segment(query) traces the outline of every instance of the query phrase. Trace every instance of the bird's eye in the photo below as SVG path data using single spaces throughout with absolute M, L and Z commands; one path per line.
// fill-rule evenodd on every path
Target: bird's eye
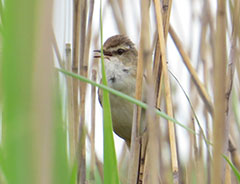
M 118 49 L 117 52 L 120 56 L 121 55 L 126 51 L 122 49 Z
M 124 69 L 121 71 L 128 73 L 130 71 L 128 69 Z

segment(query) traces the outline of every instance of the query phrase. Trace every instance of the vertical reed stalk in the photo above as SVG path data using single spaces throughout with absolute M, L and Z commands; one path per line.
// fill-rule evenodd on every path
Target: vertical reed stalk
M 72 91 L 73 87 L 73 80 L 69 77 L 67 77 L 67 103 L 68 123 L 69 144 L 70 160 L 70 165 L 73 166 L 74 164 L 76 152 L 75 151 L 75 136 L 74 138 L 75 132 L 74 116 L 73 101 L 73 95 Z M 68 71 L 71 71 L 72 59 L 71 49 L 71 45 L 70 44 L 66 44 L 65 47 L 65 56 L 66 64 L 65 64 Z
M 146 136 L 142 137 L 141 132 L 141 119 L 141 108 L 134 105 L 133 126 L 132 131 L 131 146 L 131 150 L 130 157 L 134 157 L 133 158 L 130 163 L 128 179 L 128 183 L 142 183 L 144 178 L 144 165 L 146 150 L 146 146 L 147 138 Z M 140 48 L 138 54 L 137 74 L 136 81 L 136 99 L 142 100 L 143 87 L 145 91 L 147 83 L 145 78 L 145 81 L 143 76 L 144 68 L 149 67 L 151 62 L 150 48 L 149 35 L 150 37 L 149 22 L 149 10 L 150 2 L 146 1 L 141 1 L 141 27 L 140 44 Z M 150 175 L 150 182 L 152 178 Z
M 123 23 L 123 20 L 121 16 L 121 12 L 119 10 L 119 6 L 115 3 L 118 1 L 109 0 L 109 2 L 113 11 L 113 15 L 116 21 L 117 27 L 120 33 L 122 34 L 126 34 L 126 29 Z
M 213 124 L 214 122 L 213 129 L 213 154 L 212 175 L 211 184 L 222 183 L 224 180 L 224 166 L 223 159 L 221 154 L 226 153 L 226 148 L 225 146 L 227 142 L 228 134 L 227 127 L 225 120 L 226 116 L 225 112 L 226 102 L 225 98 L 226 82 L 226 66 L 227 62 L 226 45 L 226 0 L 218 0 L 217 13 L 217 21 L 216 38 L 215 45 L 216 53 L 215 57 L 214 66 L 214 109 Z
M 159 1 L 155 0 L 155 11 L 157 19 L 158 37 L 159 35 L 160 50 L 162 57 L 162 68 L 165 88 L 165 95 L 167 114 L 172 117 L 173 117 L 173 110 L 171 98 L 171 94 L 170 83 L 168 75 L 168 71 L 167 67 L 166 56 L 165 43 L 163 26 L 161 8 L 160 10 L 160 5 Z M 178 165 L 177 150 L 175 136 L 175 129 L 174 124 L 173 124 L 169 121 L 168 120 L 169 136 L 170 143 L 171 157 L 172 170 L 173 178 L 173 183 L 179 183 L 179 170 Z
M 73 7 L 73 55 L 72 68 L 72 72 L 77 73 L 78 75 L 79 71 L 79 61 L 78 63 L 80 56 L 80 0 L 74 0 Z M 73 78 L 72 81 L 72 96 L 74 124 L 74 142 L 75 158 L 76 156 L 76 148 L 78 140 L 79 120 L 79 102 L 78 104 L 79 96 L 78 98 L 79 93 L 78 88 L 79 90 L 79 83 L 77 79 Z
M 154 69 L 153 67 L 154 77 L 156 82 L 155 86 L 156 96 L 156 107 L 159 108 L 160 108 L 161 91 L 162 87 L 162 81 L 164 81 L 160 79 L 162 79 L 162 64 L 161 62 L 162 60 L 160 52 L 159 38 L 157 35 L 157 40 L 155 49 L 154 60 Z M 163 23 L 164 33 L 165 43 L 167 43 L 167 38 L 169 26 L 170 16 L 172 4 L 172 0 L 164 0 L 162 3 L 162 8 L 161 8 L 163 16 Z
M 86 135 L 85 120 L 85 112 L 86 92 L 86 83 L 84 83 L 80 81 L 79 87 L 80 95 L 80 120 L 78 132 L 77 152 L 78 162 L 78 182 L 79 184 L 87 182 L 86 181 L 86 145 L 85 139 Z M 81 0 L 80 3 L 80 12 L 79 10 L 80 16 L 80 52 L 79 64 L 80 68 L 80 75 L 87 77 L 88 73 L 88 61 L 85 60 L 85 48 L 87 45 L 85 44 L 86 36 L 86 29 L 87 9 L 87 1 L 85 0 Z

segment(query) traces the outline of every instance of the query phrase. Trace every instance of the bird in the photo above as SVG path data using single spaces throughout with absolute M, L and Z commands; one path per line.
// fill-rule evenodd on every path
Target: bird
M 107 39 L 103 45 L 104 62 L 108 86 L 132 97 L 135 97 L 136 83 L 137 64 L 138 58 L 138 53 L 136 48 L 133 42 L 125 35 L 116 35 Z M 120 137 L 125 140 L 126 143 L 130 148 L 132 127 L 133 115 L 133 111 L 134 105 L 126 100 L 113 94 L 109 94 L 111 110 L 113 129 L 116 134 Z M 141 122 L 141 133 L 145 128 L 145 111 L 142 111 Z M 102 104 L 102 90 L 98 89 L 98 95 L 100 104 Z M 94 52 L 99 54 L 94 56 L 94 58 L 100 58 L 100 50 L 94 50 Z M 143 89 L 143 99 L 145 99 L 145 94 Z M 145 82 L 143 82 L 143 86 L 145 86 Z

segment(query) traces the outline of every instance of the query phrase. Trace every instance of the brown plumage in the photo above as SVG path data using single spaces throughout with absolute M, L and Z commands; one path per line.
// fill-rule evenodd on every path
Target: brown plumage
M 128 95 L 135 98 L 136 78 L 137 56 L 137 51 L 134 45 L 128 37 L 124 35 L 117 35 L 111 37 L 107 39 L 103 46 L 104 60 L 107 80 L 108 86 L 112 88 Z M 115 133 L 125 140 L 128 146 L 130 145 L 131 139 L 133 108 L 133 104 L 115 95 L 110 94 L 110 101 L 112 117 L 113 128 Z M 102 104 L 102 90 L 98 90 L 99 100 Z M 143 112 L 142 121 L 142 130 L 146 129 L 145 128 L 144 119 L 144 114 Z M 145 97 L 145 91 L 143 94 L 143 100 Z M 94 57 L 99 59 L 99 55 Z M 99 50 L 95 50 L 95 52 L 99 52 Z
M 123 44 L 126 45 L 130 46 L 131 49 L 132 47 L 133 49 L 134 45 L 132 42 L 127 36 L 123 35 L 116 35 L 114 36 L 113 36 L 109 38 L 105 41 L 104 46 L 103 44 L 104 49 L 108 50 L 110 48 L 115 48 L 115 47 Z

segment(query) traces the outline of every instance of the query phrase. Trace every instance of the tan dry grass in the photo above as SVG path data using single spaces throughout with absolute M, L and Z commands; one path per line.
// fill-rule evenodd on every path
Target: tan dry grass
M 230 122 L 229 117 L 234 115 L 230 111 L 228 115 L 223 112 L 231 105 L 231 98 L 225 99 L 225 93 L 228 89 L 230 95 L 234 79 L 234 67 L 230 66 L 226 72 L 227 50 L 222 38 L 225 37 L 225 29 L 231 30 L 234 28 L 238 28 L 239 18 L 236 18 L 239 13 L 239 9 L 229 9 L 224 6 L 224 1 L 218 2 L 220 7 L 218 16 L 223 16 L 223 18 L 217 18 L 219 27 L 215 30 L 214 26 L 216 19 L 208 0 L 203 2 L 202 11 L 206 13 L 201 21 L 201 28 L 199 60 L 197 69 L 193 66 L 191 55 L 185 51 L 186 45 L 179 41 L 177 28 L 174 31 L 169 22 L 172 9 L 172 1 L 164 0 L 160 6 L 159 1 L 154 1 L 158 31 L 158 38 L 154 47 L 155 52 L 153 66 L 154 80 L 156 103 L 158 109 L 165 100 L 167 112 L 170 116 L 174 116 L 175 105 L 182 106 L 176 102 L 171 102 L 171 96 L 177 95 L 170 86 L 170 81 L 168 78 L 168 70 L 165 47 L 167 38 L 168 28 L 176 47 L 179 51 L 190 75 L 195 87 L 191 87 L 191 97 L 194 109 L 204 116 L 204 123 L 207 137 L 210 141 L 214 140 L 213 162 L 210 154 L 205 158 L 204 154 L 206 147 L 202 144 L 203 140 L 202 136 L 190 134 L 190 148 L 189 150 L 190 156 L 185 164 L 181 162 L 181 154 L 177 154 L 176 137 L 173 123 L 168 122 L 169 129 L 170 147 L 166 146 L 167 140 L 163 134 L 166 134 L 164 130 L 159 130 L 155 126 L 158 121 L 153 116 L 149 117 L 150 123 L 153 127 L 149 127 L 154 134 L 150 136 L 149 151 L 155 146 L 160 148 L 154 155 L 154 159 L 159 154 L 159 160 L 154 167 L 146 164 L 143 168 L 150 171 L 151 169 L 160 167 L 159 178 L 163 178 L 162 183 L 169 183 L 173 174 L 175 183 L 191 183 L 194 174 L 198 183 L 210 183 L 210 179 L 214 183 L 223 180 L 218 171 L 223 169 L 224 165 L 219 165 L 223 161 L 221 156 L 218 155 L 223 146 L 226 154 L 226 143 L 228 136 L 217 137 L 220 131 L 221 135 L 229 133 L 224 127 L 226 125 L 226 121 Z M 73 62 L 71 66 L 73 71 L 87 76 L 89 65 L 90 42 L 92 30 L 91 27 L 92 23 L 91 16 L 93 12 L 99 10 L 93 10 L 94 1 L 87 2 L 75 0 L 74 5 Z M 77 137 L 83 129 L 84 124 L 85 84 L 80 84 L 81 92 L 79 91 L 79 84 L 74 78 L 71 84 L 68 85 L 72 92 L 69 98 L 70 103 L 73 107 L 69 108 L 70 117 L 74 117 L 74 121 L 70 120 L 74 125 L 69 133 L 70 137 L 71 157 L 75 156 L 78 141 Z M 139 173 L 135 166 L 139 164 L 139 156 L 141 142 L 139 138 L 139 124 L 135 122 L 133 131 L 133 147 L 130 156 L 130 176 L 129 183 L 136 183 L 139 177 Z M 124 7 L 126 2 L 112 0 L 108 2 L 113 12 L 113 18 L 116 22 L 119 33 L 126 34 L 129 30 L 124 26 L 124 21 L 126 17 Z M 236 64 L 236 68 L 239 80 L 240 76 L 239 61 L 239 29 L 235 29 L 234 34 L 232 34 L 231 39 L 237 42 L 231 42 L 233 48 L 230 53 L 229 60 Z M 141 100 L 141 91 L 144 61 L 143 56 L 139 54 L 137 85 L 137 98 Z M 94 146 L 94 129 L 91 132 L 91 145 L 92 160 L 96 159 L 96 164 L 101 174 L 101 163 L 95 155 Z M 144 50 L 143 46 L 149 46 L 147 39 L 143 40 L 148 37 L 148 31 L 141 30 L 140 53 Z M 239 147 L 235 145 L 233 151 L 231 151 L 233 162 L 238 166 L 237 160 Z M 225 10 L 235 16 L 227 26 L 224 16 Z M 189 116 L 191 126 L 196 129 L 195 121 L 191 112 Z M 81 157 L 84 161 L 86 152 L 84 144 L 80 145 L 82 152 Z M 212 65 L 214 60 L 217 61 L 214 65 L 215 81 L 213 84 Z M 229 174 L 232 171 L 228 169 L 226 175 L 226 182 L 230 182 Z M 82 176 L 81 182 L 86 180 L 84 170 L 80 172 Z M 91 161 L 91 176 L 93 173 L 95 161 Z M 162 154 L 167 152 L 172 154 L 169 158 Z M 144 17 L 141 24 L 146 24 L 147 17 Z M 232 0 L 235 6 L 239 6 L 238 1 Z M 183 167 L 178 163 L 188 165 L 187 170 Z M 201 80 L 201 70 L 203 72 L 204 84 Z M 154 175 L 152 179 L 144 181 L 157 181 Z M 214 106 L 212 97 L 208 94 L 213 94 L 214 88 Z M 81 101 L 78 105 L 78 95 L 80 93 Z M 94 91 L 92 91 L 92 100 L 95 101 Z M 139 119 L 140 115 L 139 110 L 135 116 Z M 148 15 L 142 8 L 141 14 Z M 199 110 L 201 103 L 206 107 Z M 81 130 L 78 128 L 80 120 L 81 116 Z M 207 175 L 201 174 L 207 169 Z M 152 151 L 147 153 L 147 160 Z M 218 42 L 214 43 L 215 35 Z M 213 167 L 212 174 L 210 172 L 210 167 Z M 80 3 L 85 3 L 80 9 Z M 222 74 L 228 73 L 228 78 Z M 211 119 L 214 111 L 214 121 Z M 93 103 L 91 108 L 95 109 Z M 91 126 L 95 127 L 93 121 Z M 136 20 L 136 24 L 141 21 Z M 219 77 L 224 77 L 220 81 Z M 201 97 L 203 101 L 198 101 Z M 123 152 L 123 157 L 127 153 Z M 124 165 L 120 162 L 120 167 Z M 171 173 L 169 168 L 171 164 Z M 147 29 L 147 25 L 143 27 Z M 70 83 L 69 79 L 66 83 Z M 193 91 L 197 88 L 197 92 Z M 219 33 L 220 30 L 224 32 Z

